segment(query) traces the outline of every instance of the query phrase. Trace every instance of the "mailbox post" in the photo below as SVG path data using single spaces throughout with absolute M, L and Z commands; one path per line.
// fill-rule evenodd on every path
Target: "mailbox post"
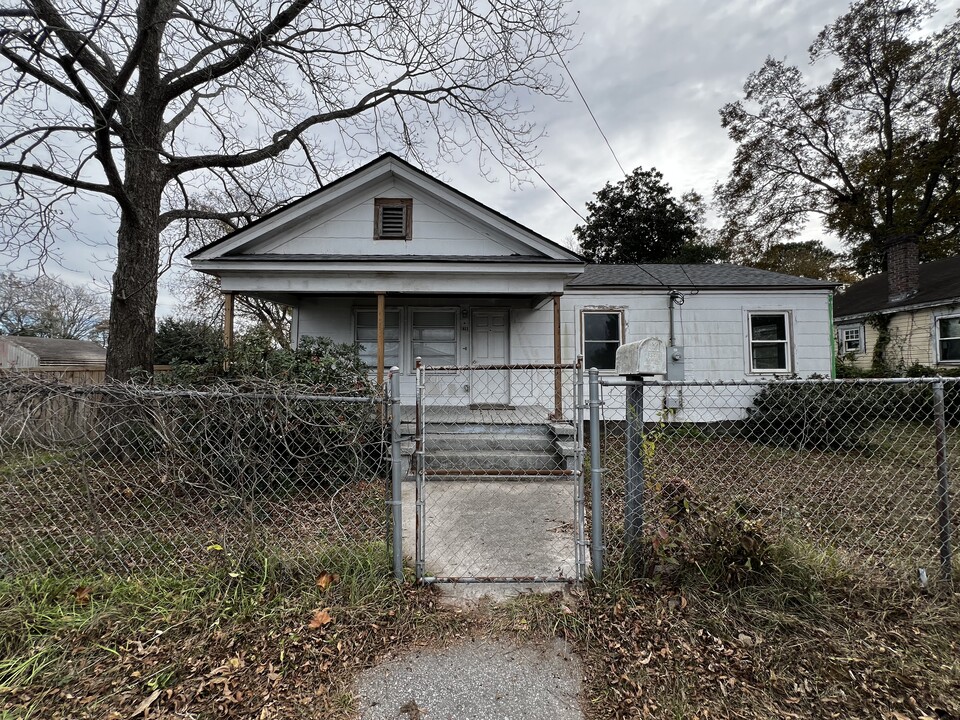
M 643 427 L 643 385 L 645 377 L 666 374 L 666 347 L 662 340 L 652 337 L 620 346 L 616 355 L 616 372 L 626 379 L 626 487 L 624 529 L 626 549 L 633 561 L 637 559 L 643 530 L 645 482 L 644 471 Z

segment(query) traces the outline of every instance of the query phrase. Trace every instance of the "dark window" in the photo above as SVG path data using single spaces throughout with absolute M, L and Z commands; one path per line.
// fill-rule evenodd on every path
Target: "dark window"
M 375 202 L 375 239 L 397 239 L 408 240 L 412 239 L 412 199 L 397 199 L 377 198 Z
M 751 368 L 751 372 L 788 372 L 790 354 L 788 328 L 788 317 L 785 312 L 775 314 L 753 314 L 749 315 Z
M 616 353 L 622 342 L 622 315 L 620 311 L 608 312 L 595 312 L 591 311 L 582 313 L 584 368 L 614 369 Z

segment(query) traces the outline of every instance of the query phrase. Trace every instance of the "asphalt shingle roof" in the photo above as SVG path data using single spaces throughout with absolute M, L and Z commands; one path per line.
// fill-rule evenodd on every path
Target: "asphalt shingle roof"
M 834 317 L 841 317 L 889 310 L 901 307 L 950 301 L 960 299 L 960 256 L 922 263 L 919 267 L 918 292 L 895 303 L 888 302 L 888 276 L 886 272 L 874 275 L 851 285 L 843 292 L 836 296 L 834 306 Z
M 651 287 L 690 288 L 727 287 L 750 288 L 836 288 L 836 283 L 805 278 L 748 267 L 726 264 L 596 264 L 587 266 L 580 276 L 568 283 L 569 287 Z
M 104 364 L 106 360 L 106 350 L 101 346 L 93 342 L 76 340 L 20 336 L 3 336 L 3 340 L 19 346 L 37 355 L 41 364 L 58 365 Z

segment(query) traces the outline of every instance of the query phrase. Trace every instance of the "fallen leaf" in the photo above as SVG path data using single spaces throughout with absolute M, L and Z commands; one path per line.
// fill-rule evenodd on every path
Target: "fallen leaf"
M 322 609 L 317 609 L 314 611 L 308 624 L 308 628 L 313 629 L 318 629 L 328 624 L 332 621 L 332 617 L 329 612 L 329 608 Z
M 76 588 L 73 593 L 75 602 L 79 605 L 88 605 L 91 599 L 91 588 L 87 586 L 81 586 Z
M 143 700 L 129 717 L 134 718 L 145 713 L 149 708 L 159 697 L 162 691 L 160 690 L 156 690 Z
M 330 586 L 339 582 L 340 578 L 339 574 L 322 571 L 316 580 L 316 586 L 323 590 L 327 590 Z

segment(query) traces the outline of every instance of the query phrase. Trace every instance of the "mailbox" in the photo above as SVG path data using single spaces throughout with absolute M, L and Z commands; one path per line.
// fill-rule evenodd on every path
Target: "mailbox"
M 662 375 L 666 373 L 666 345 L 660 338 L 650 337 L 644 339 L 622 345 L 617 349 L 615 365 L 617 374 L 623 376 L 639 376 Z

